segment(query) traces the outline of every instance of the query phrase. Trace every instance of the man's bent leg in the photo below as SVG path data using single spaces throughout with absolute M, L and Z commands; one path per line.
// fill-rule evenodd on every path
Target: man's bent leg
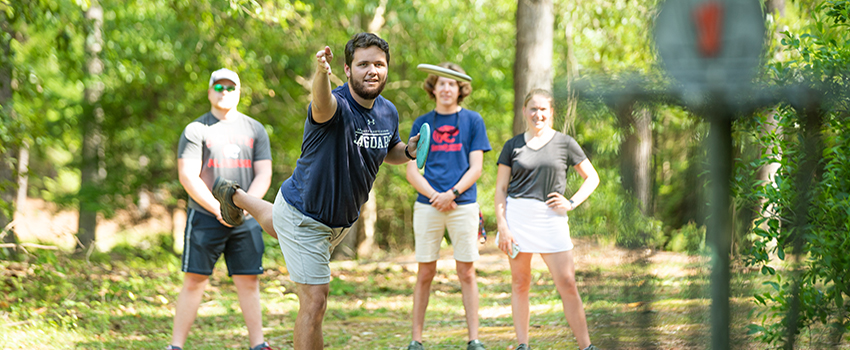
M 468 329 L 469 340 L 473 340 L 478 339 L 479 318 L 478 313 L 479 308 L 478 285 L 477 287 L 476 273 L 473 262 L 466 262 L 456 261 L 457 272 L 459 280 L 461 284 L 462 300 L 465 312 Z
M 196 317 L 199 306 L 203 296 L 204 290 L 208 280 L 208 276 L 188 272 L 184 274 L 184 282 L 176 304 L 174 321 L 171 345 L 183 347 L 187 338 L 190 329 Z
M 274 228 L 273 221 L 273 204 L 260 198 L 249 195 L 241 189 L 238 189 L 232 196 L 233 203 L 238 207 L 243 209 L 253 216 L 264 230 L 273 237 L 277 238 L 277 234 Z
M 298 350 L 318 350 L 323 349 L 323 340 L 322 327 L 323 319 L 327 306 L 327 300 L 329 292 L 329 284 L 320 284 L 316 285 L 302 284 L 297 284 L 297 292 L 299 299 L 299 309 L 296 320 L 294 330 L 294 348 Z
M 423 338 L 423 333 L 424 321 L 427 307 L 429 302 L 430 290 L 431 285 L 436 273 L 436 261 L 433 262 L 419 263 L 418 268 L 417 279 L 414 291 L 414 295 L 412 315 L 412 339 L 421 343 Z
M 249 342 L 251 346 L 255 346 L 264 342 L 262 327 L 262 309 L 260 300 L 259 283 L 259 279 L 257 275 L 233 275 L 233 280 L 236 287 L 240 305 L 249 335 Z

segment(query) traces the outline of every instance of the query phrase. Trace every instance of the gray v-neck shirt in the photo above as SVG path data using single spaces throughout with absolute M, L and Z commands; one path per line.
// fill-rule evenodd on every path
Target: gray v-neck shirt
M 555 192 L 563 195 L 566 188 L 566 174 L 569 167 L 573 167 L 587 158 L 583 150 L 573 138 L 557 131 L 550 141 L 537 150 L 528 147 L 524 138 L 524 134 L 519 134 L 506 142 L 497 163 L 511 167 L 511 177 L 508 188 L 508 196 L 515 198 L 531 198 L 546 202 L 549 193 Z

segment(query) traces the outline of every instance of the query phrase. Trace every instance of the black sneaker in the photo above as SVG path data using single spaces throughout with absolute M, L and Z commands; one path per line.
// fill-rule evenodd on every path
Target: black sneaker
M 584 349 L 582 350 L 600 350 L 597 347 L 591 344 L 592 345 L 590 345 Z
M 486 347 L 480 341 L 476 339 L 468 342 L 467 350 L 486 350 Z
M 244 221 L 244 217 L 243 210 L 238 207 L 233 203 L 232 198 L 233 194 L 241 187 L 234 181 L 227 180 L 221 177 L 217 177 L 213 186 L 212 193 L 215 198 L 220 204 L 222 219 L 228 224 L 235 227 L 241 225 Z
M 411 341 L 411 343 L 409 344 L 407 349 L 410 350 L 424 350 L 424 348 L 423 344 L 417 341 Z
M 531 349 L 527 344 L 523 343 L 521 344 L 520 344 L 514 349 L 517 350 L 529 350 Z
M 184 350 L 181 348 L 176 346 L 170 345 L 169 345 L 164 349 L 167 350 Z

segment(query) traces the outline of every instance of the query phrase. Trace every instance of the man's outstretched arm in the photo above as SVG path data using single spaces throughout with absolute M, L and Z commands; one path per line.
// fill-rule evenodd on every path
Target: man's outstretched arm
M 330 61 L 334 58 L 330 48 L 327 46 L 322 50 L 318 51 L 316 55 L 317 67 L 312 84 L 312 90 L 313 98 L 311 106 L 313 121 L 320 124 L 329 121 L 335 113 L 337 108 L 337 101 L 331 92 L 332 91 L 329 76 L 331 73 Z

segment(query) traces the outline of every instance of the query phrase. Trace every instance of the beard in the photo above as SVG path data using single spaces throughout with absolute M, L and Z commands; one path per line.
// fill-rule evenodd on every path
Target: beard
M 364 85 L 365 85 L 362 80 L 355 80 L 349 79 L 349 83 L 356 94 L 362 98 L 368 100 L 372 100 L 378 97 L 382 92 L 384 88 L 387 81 L 386 75 L 377 87 L 371 89 L 367 89 Z

